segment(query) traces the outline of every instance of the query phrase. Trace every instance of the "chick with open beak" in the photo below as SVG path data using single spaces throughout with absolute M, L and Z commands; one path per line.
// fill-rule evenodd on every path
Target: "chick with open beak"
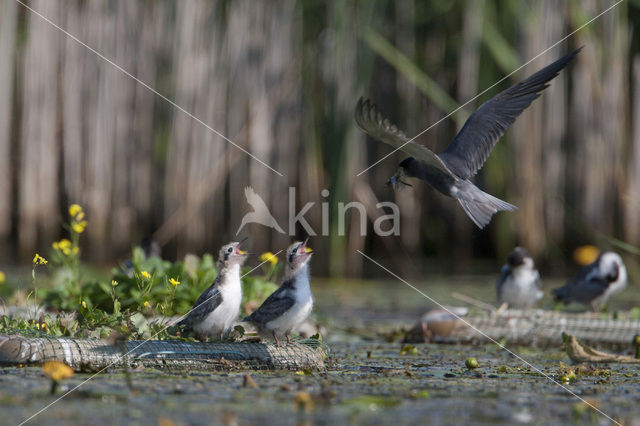
M 239 242 L 232 242 L 225 245 L 220 249 L 217 264 L 219 274 L 209 288 L 202 293 L 187 316 L 176 325 L 181 328 L 183 333 L 194 332 L 200 339 L 217 338 L 223 339 L 225 333 L 227 333 L 239 313 L 242 296 L 242 289 L 240 275 L 241 267 L 248 257 L 248 253 L 240 249 L 246 238 Z
M 244 320 L 255 324 L 261 334 L 271 334 L 278 346 L 279 344 L 278 336 L 284 336 L 290 344 L 289 336 L 292 331 L 306 320 L 312 311 L 313 299 L 310 287 L 309 268 L 308 263 L 312 256 L 313 252 L 311 248 L 307 247 L 307 239 L 303 242 L 297 242 L 291 245 L 286 251 L 287 261 L 284 278 L 280 287 L 265 300 L 261 306 Z

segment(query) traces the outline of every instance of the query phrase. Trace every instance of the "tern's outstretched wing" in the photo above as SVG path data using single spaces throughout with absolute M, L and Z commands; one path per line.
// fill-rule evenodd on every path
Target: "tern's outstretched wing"
M 502 136 L 506 130 L 527 107 L 539 96 L 541 91 L 548 87 L 548 82 L 557 76 L 562 69 L 566 66 L 581 49 L 581 47 L 556 61 L 522 81 L 505 90 L 486 102 L 468 118 L 463 127 L 444 151 L 438 155 L 453 173 L 461 178 L 466 179 L 474 175 L 482 167 L 496 143 Z
M 452 173 L 438 156 L 426 147 L 413 141 L 409 142 L 409 138 L 385 117 L 380 112 L 372 102 L 368 99 L 360 98 L 357 104 L 355 112 L 355 121 L 362 130 L 370 136 L 388 144 L 395 148 L 399 149 L 425 164 L 442 170 L 448 174 Z

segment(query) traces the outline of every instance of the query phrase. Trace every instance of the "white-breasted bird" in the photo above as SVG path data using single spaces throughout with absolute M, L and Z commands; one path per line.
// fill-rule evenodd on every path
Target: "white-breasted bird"
M 496 283 L 497 296 L 500 303 L 502 304 L 506 303 L 509 308 L 518 309 L 528 309 L 543 297 L 540 275 L 535 267 L 533 259 L 530 255 L 527 250 L 521 247 L 517 247 L 508 255 L 506 264 L 502 268 L 501 273 Z
M 356 106 L 355 119 L 358 126 L 369 135 L 411 156 L 400 163 L 397 173 L 388 180 L 394 189 L 401 189 L 407 184 L 402 180 L 406 177 L 416 177 L 426 182 L 445 195 L 457 199 L 466 213 L 479 228 L 486 226 L 494 214 L 501 210 L 514 211 L 516 207 L 480 190 L 470 180 L 484 164 L 494 146 L 513 122 L 540 94 L 581 49 L 576 50 L 557 60 L 541 70 L 498 94 L 480 106 L 467 120 L 462 128 L 444 151 L 438 154 L 408 138 L 405 134 L 380 113 L 371 101 L 360 98 Z
M 288 343 L 290 343 L 289 335 L 292 330 L 304 322 L 311 313 L 313 305 L 313 299 L 310 287 L 310 276 L 308 263 L 312 255 L 312 250 L 306 246 L 306 242 L 296 242 L 289 247 L 286 252 L 287 260 L 283 282 L 280 287 L 269 296 L 257 310 L 242 320 L 254 324 L 258 329 L 259 333 L 272 335 L 277 345 L 279 345 L 278 335 L 286 337 Z
M 556 300 L 568 304 L 573 301 L 588 305 L 595 311 L 602 307 L 611 295 L 624 289 L 627 283 L 627 275 L 626 268 L 620 256 L 616 253 L 609 251 L 602 253 L 594 262 L 582 268 L 576 276 L 562 287 L 553 290 L 552 292 Z
M 248 253 L 240 249 L 241 245 L 247 238 L 239 242 L 232 242 L 222 247 L 219 252 L 217 265 L 219 272 L 215 280 L 200 296 L 187 316 L 176 325 L 186 333 L 193 331 L 201 339 L 219 337 L 221 341 L 229 329 L 238 315 L 242 298 L 242 290 L 240 274 L 242 265 L 248 257 Z

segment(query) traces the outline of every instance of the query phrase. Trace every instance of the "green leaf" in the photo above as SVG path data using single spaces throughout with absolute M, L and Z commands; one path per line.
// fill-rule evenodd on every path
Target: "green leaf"
M 142 313 L 137 312 L 130 316 L 130 320 L 136 330 L 138 334 L 143 334 L 149 332 L 150 328 L 147 320 Z
M 136 270 L 137 270 L 142 266 L 146 259 L 146 257 L 144 251 L 139 247 L 134 247 L 132 253 L 132 263 L 133 263 Z

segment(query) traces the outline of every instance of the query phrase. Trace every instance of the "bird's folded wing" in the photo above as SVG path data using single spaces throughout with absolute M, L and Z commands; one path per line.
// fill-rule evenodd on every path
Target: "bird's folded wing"
M 571 60 L 580 50 L 580 48 L 561 58 L 524 80 L 505 90 L 486 102 L 468 118 L 463 127 L 443 152 L 437 155 L 442 159 L 452 172 L 461 178 L 466 179 L 476 174 L 485 162 L 494 146 L 506 130 L 527 107 L 539 96 L 541 91 L 548 87 L 548 82 L 554 78 Z
M 496 292 L 499 300 L 502 298 L 502 289 L 505 282 L 510 273 L 510 269 L 508 265 L 504 265 L 501 270 L 500 276 L 498 278 L 496 282 Z
M 261 324 L 264 324 L 277 318 L 293 306 L 295 302 L 294 298 L 286 292 L 280 289 L 270 295 L 260 307 L 249 316 L 245 320 Z
M 360 98 L 357 104 L 355 112 L 355 120 L 358 126 L 368 135 L 408 154 L 415 159 L 420 161 L 425 164 L 435 167 L 444 171 L 449 174 L 450 173 L 443 161 L 433 152 L 427 148 L 413 141 L 409 142 L 409 138 L 385 117 L 381 113 L 373 103 L 369 99 Z
M 583 281 L 578 283 L 574 289 L 574 295 L 576 295 L 576 298 L 580 299 L 584 301 L 590 301 L 598 297 L 603 295 L 609 286 L 609 282 L 599 277 L 595 277 L 587 281 Z
M 210 287 L 207 291 L 203 292 L 194 305 L 194 306 L 185 319 L 180 322 L 179 325 L 187 327 L 191 327 L 195 324 L 205 319 L 207 315 L 215 310 L 222 302 L 222 296 L 218 288 L 214 287 Z

